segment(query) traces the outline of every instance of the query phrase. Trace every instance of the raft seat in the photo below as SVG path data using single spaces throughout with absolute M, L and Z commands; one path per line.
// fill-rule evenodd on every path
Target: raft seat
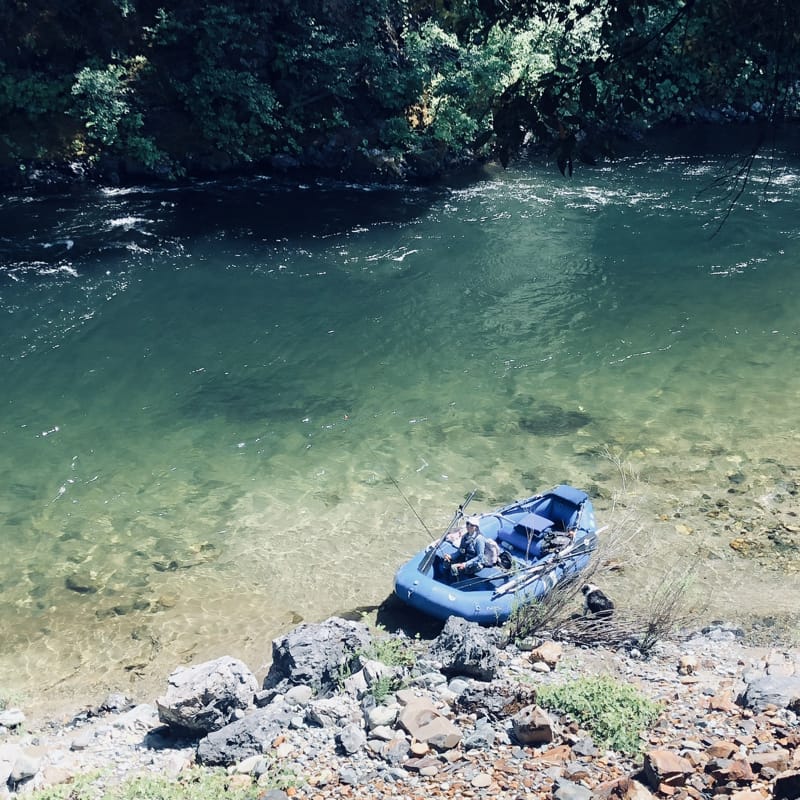
M 526 556 L 538 556 L 541 549 L 540 544 L 541 534 L 553 528 L 553 521 L 538 514 L 529 514 L 518 524 L 512 529 L 503 526 L 497 533 L 497 541 L 507 549 L 511 548 Z

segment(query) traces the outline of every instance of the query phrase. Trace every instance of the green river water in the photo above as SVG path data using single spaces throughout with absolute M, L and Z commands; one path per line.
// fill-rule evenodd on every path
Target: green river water
M 0 255 L 0 546 L 0 693 L 43 703 L 100 700 L 105 689 L 157 692 L 174 666 L 227 654 L 238 656 L 261 676 L 271 656 L 271 639 L 296 623 L 383 602 L 399 563 L 439 534 L 468 490 L 479 488 L 472 509 L 480 511 L 564 481 L 588 490 L 626 568 L 610 575 L 607 587 L 621 605 L 636 604 L 674 564 L 695 566 L 695 596 L 711 617 L 784 623 L 799 611 L 797 487 L 800 483 L 800 316 L 800 176 L 796 160 L 760 157 L 738 206 L 715 235 L 727 201 L 722 189 L 707 189 L 725 165 L 722 156 L 648 155 L 563 178 L 549 166 L 490 170 L 455 186 L 418 189 L 315 184 L 290 189 L 264 178 L 162 190 L 116 189 L 6 196 L 1 202 Z

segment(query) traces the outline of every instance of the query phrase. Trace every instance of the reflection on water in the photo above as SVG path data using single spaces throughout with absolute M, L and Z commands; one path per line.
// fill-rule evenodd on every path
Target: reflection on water
M 0 686 L 50 698 L 92 697 L 102 688 L 160 686 L 176 664 L 229 652 L 264 670 L 272 637 L 298 621 L 383 601 L 399 562 L 438 534 L 468 489 L 479 487 L 478 511 L 563 481 L 588 488 L 603 524 L 635 510 L 648 558 L 612 580 L 624 604 L 678 558 L 701 565 L 698 590 L 723 617 L 797 612 L 795 499 L 800 478 L 797 356 L 797 182 L 774 181 L 765 201 L 758 182 L 718 235 L 711 237 L 721 198 L 697 194 L 699 176 L 715 163 L 675 159 L 637 161 L 582 174 L 571 182 L 536 168 L 489 175 L 467 188 L 427 190 L 321 187 L 287 191 L 266 181 L 166 191 L 110 191 L 70 197 L 10 198 L 1 205 L 8 231 L 0 238 L 0 359 L 4 411 L 0 435 L 0 537 L 5 553 L 0 572 Z M 622 504 L 611 501 L 624 482 L 630 489 Z

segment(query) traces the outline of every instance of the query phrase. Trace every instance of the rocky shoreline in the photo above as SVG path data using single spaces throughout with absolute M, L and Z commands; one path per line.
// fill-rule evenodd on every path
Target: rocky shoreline
M 261 685 L 246 665 L 230 656 L 173 671 L 162 695 L 152 704 L 134 704 L 123 695 L 112 695 L 97 707 L 83 710 L 71 719 L 49 721 L 35 731 L 26 730 L 24 709 L 0 711 L 0 796 L 8 797 L 75 781 L 78 776 L 100 771 L 95 781 L 106 789 L 138 774 L 182 781 L 193 767 L 225 770 L 228 787 L 251 788 L 262 798 L 508 798 L 554 797 L 563 800 L 615 797 L 733 798 L 739 800 L 800 797 L 800 651 L 776 645 L 757 647 L 745 642 L 742 631 L 721 623 L 659 643 L 646 658 L 631 644 L 615 649 L 545 639 L 507 642 L 503 633 L 452 617 L 433 641 L 422 641 L 335 617 L 318 624 L 303 624 L 272 642 L 272 663 Z M 537 706 L 537 695 L 549 688 L 589 677 L 605 676 L 616 685 L 629 685 L 658 706 L 658 718 L 641 733 L 641 752 L 613 750 L 592 723 Z

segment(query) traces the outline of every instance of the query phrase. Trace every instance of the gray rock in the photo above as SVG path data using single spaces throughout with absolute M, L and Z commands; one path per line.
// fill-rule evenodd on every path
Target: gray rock
M 354 698 L 346 695 L 341 695 L 310 701 L 307 710 L 307 719 L 314 724 L 324 727 L 341 727 L 351 723 L 363 724 L 363 714 L 360 706 Z
M 494 744 L 496 737 L 496 732 L 493 726 L 485 719 L 481 719 L 476 722 L 475 728 L 469 734 L 465 735 L 463 742 L 464 750 L 475 749 L 489 750 Z
M 455 677 L 448 684 L 448 689 L 456 696 L 460 696 L 470 685 L 468 681 L 462 678 Z
M 116 692 L 108 695 L 99 708 L 100 711 L 106 713 L 118 713 L 130 709 L 133 705 L 133 701 L 126 695 L 120 692 Z
M 7 780 L 10 785 L 16 785 L 32 779 L 36 775 L 40 768 L 41 764 L 41 759 L 27 754 L 24 752 L 19 752 Z
M 272 641 L 272 663 L 263 683 L 264 690 L 286 691 L 294 685 L 309 685 L 320 696 L 331 694 L 337 688 L 342 668 L 357 669 L 356 658 L 357 651 L 365 649 L 371 641 L 369 629 L 364 624 L 333 617 L 320 624 L 302 624 L 283 637 Z
M 527 706 L 535 705 L 537 696 L 535 687 L 508 680 L 497 680 L 490 684 L 480 683 L 469 683 L 457 698 L 456 705 L 459 710 L 468 713 L 474 713 L 495 720 L 509 718 Z
M 552 795 L 555 800 L 589 800 L 592 796 L 591 790 L 583 786 L 564 779 L 556 779 L 553 788 Z
M 223 657 L 199 665 L 177 669 L 170 675 L 167 692 L 157 700 L 159 719 L 166 724 L 194 732 L 207 733 L 222 728 L 238 717 L 237 713 L 252 706 L 258 684 L 252 672 L 239 660 L 229 657 Z
M 259 795 L 260 800 L 289 800 L 289 797 L 286 792 L 280 789 L 270 789 L 265 792 Z
M 414 686 L 419 686 L 428 689 L 434 689 L 442 685 L 447 683 L 447 677 L 438 671 L 434 672 L 429 672 L 415 676 L 409 681 L 409 685 Z
M 202 764 L 213 766 L 228 766 L 244 760 L 250 756 L 262 754 L 280 732 L 288 727 L 294 712 L 284 703 L 276 701 L 265 708 L 256 710 L 243 718 L 209 734 L 199 742 L 197 749 L 197 759 Z
M 385 743 L 380 751 L 380 755 L 389 765 L 400 765 L 408 759 L 410 751 L 409 741 L 402 733 L 397 732 L 393 738 Z
M 361 671 L 365 679 L 367 686 L 371 688 L 382 680 L 387 678 L 393 680 L 402 677 L 402 668 L 391 667 L 379 661 L 373 660 L 364 660 Z
M 350 723 L 343 728 L 339 733 L 336 738 L 337 743 L 347 755 L 352 755 L 365 747 L 367 742 L 366 735 L 362 727 L 355 723 Z
M 397 718 L 400 708 L 398 704 L 380 705 L 369 710 L 366 716 L 368 727 L 370 731 L 381 728 L 393 726 Z
M 83 731 L 77 736 L 73 740 L 70 745 L 70 750 L 75 751 L 87 750 L 94 742 L 96 736 L 94 729 Z
M 303 707 L 307 706 L 313 694 L 313 690 L 310 686 L 300 685 L 291 688 L 286 692 L 285 697 L 286 702 L 290 705 Z
M 587 757 L 595 757 L 599 755 L 599 752 L 593 741 L 590 737 L 585 737 L 580 739 L 572 745 L 572 751 L 575 755 Z
M 449 676 L 457 675 L 473 677 L 486 681 L 493 680 L 499 668 L 498 635 L 496 631 L 484 628 L 477 624 L 458 617 L 449 617 L 440 635 L 435 639 L 430 648 L 430 655 L 441 663 L 441 672 Z
M 21 753 L 21 749 L 16 744 L 10 744 L 0 743 L 0 786 L 5 786 L 13 770 L 14 764 Z
M 360 699 L 369 693 L 369 688 L 364 671 L 363 669 L 347 677 L 344 681 L 344 691 L 356 698 Z
M 353 768 L 345 767 L 339 771 L 339 782 L 351 786 L 356 786 L 361 782 L 357 772 Z
M 390 726 L 378 726 L 370 730 L 370 736 L 383 742 L 389 741 L 395 736 L 395 732 Z
M 114 728 L 131 731 L 148 731 L 152 729 L 157 725 L 159 718 L 157 709 L 153 706 L 147 703 L 143 703 L 135 706 L 112 719 L 111 724 Z
M 403 782 L 409 779 L 409 774 L 407 770 L 399 767 L 392 767 L 386 771 L 383 775 L 386 779 L 396 782 Z
M 750 681 L 738 701 L 743 707 L 762 712 L 768 705 L 774 705 L 780 708 L 785 708 L 795 712 L 800 712 L 800 676 L 765 675 Z

